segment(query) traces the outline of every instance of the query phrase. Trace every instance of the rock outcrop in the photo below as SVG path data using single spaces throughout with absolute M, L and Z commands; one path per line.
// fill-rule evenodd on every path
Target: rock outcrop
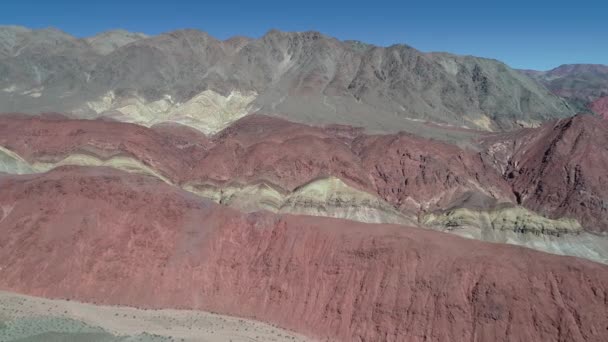
M 60 167 L 44 175 L 0 176 L 0 289 L 40 296 L 69 298 L 99 303 L 128 305 L 152 308 L 164 307 L 201 309 L 264 320 L 322 339 L 342 341 L 447 341 L 464 340 L 487 341 L 605 341 L 608 337 L 608 268 L 604 265 L 570 257 L 561 257 L 512 246 L 484 243 L 428 230 L 388 225 L 372 225 L 333 219 L 263 213 L 245 214 L 208 202 L 156 179 L 105 168 Z
M 596 100 L 591 104 L 590 109 L 597 114 L 602 116 L 603 118 L 608 120 L 608 96 L 604 96 Z
M 524 208 L 507 204 L 503 204 L 494 208 L 479 209 L 462 207 L 434 212 L 423 216 L 421 222 L 423 226 L 469 238 L 498 243 L 504 243 L 518 245 L 555 254 L 576 256 L 608 264 L 608 238 L 584 231 L 580 224 L 577 220 L 567 218 L 552 220 Z
M 360 126 L 375 131 L 394 133 L 401 130 L 413 132 L 433 131 L 423 123 L 430 122 L 488 130 L 503 130 L 575 114 L 566 102 L 526 76 L 495 60 L 466 56 L 424 53 L 406 45 L 383 47 L 351 41 L 340 41 L 317 32 L 282 32 L 274 29 L 258 39 L 234 38 L 222 42 L 201 31 L 189 29 L 175 31 L 149 37 L 123 31 L 110 31 L 94 37 L 80 39 L 54 29 L 35 30 L 4 26 L 0 31 L 0 112 L 22 112 L 35 113 L 51 111 L 69 113 L 81 118 L 108 117 L 148 125 L 164 121 L 181 122 L 208 133 L 218 131 L 245 114 L 268 113 L 293 121 L 314 124 L 343 124 Z
M 504 201 L 512 201 L 511 189 L 492 168 L 487 169 L 476 152 L 451 145 L 402 133 L 393 135 L 365 135 L 360 130 L 342 126 L 314 127 L 265 116 L 246 117 L 210 139 L 178 125 L 165 125 L 149 129 L 139 126 L 113 122 L 4 115 L 0 117 L 0 145 L 28 161 L 42 172 L 56 165 L 68 164 L 113 166 L 125 170 L 154 175 L 168 182 L 195 190 L 199 188 L 234 188 L 234 184 L 250 184 L 265 183 L 285 193 L 291 193 L 310 183 L 320 179 L 338 178 L 354 191 L 364 192 L 378 197 L 402 212 L 415 216 L 420 210 L 430 210 L 444 207 L 468 192 L 479 193 Z
M 243 118 L 218 134 L 208 137 L 186 126 L 175 124 L 162 124 L 150 128 L 117 122 L 67 119 L 57 115 L 38 117 L 6 115 L 0 117 L 0 145 L 3 149 L 0 167 L 7 173 L 43 172 L 62 165 L 108 166 L 125 171 L 156 177 L 164 182 L 245 212 L 267 210 L 277 213 L 303 214 L 348 219 L 372 223 L 394 223 L 425 226 L 488 241 L 513 243 L 560 254 L 575 255 L 606 263 L 607 237 L 588 235 L 587 231 L 602 231 L 603 207 L 593 206 L 593 198 L 602 198 L 601 182 L 593 186 L 588 210 L 577 210 L 576 197 L 570 196 L 562 207 L 543 206 L 545 198 L 529 201 L 521 195 L 528 185 L 521 179 L 540 179 L 549 175 L 542 168 L 530 166 L 526 178 L 515 178 L 514 165 L 522 165 L 520 152 L 542 149 L 551 138 L 545 132 L 551 128 L 526 129 L 513 133 L 488 136 L 473 150 L 404 133 L 388 135 L 366 135 L 361 129 L 345 126 L 314 127 L 270 117 L 254 115 Z M 494 208 L 517 205 L 521 205 L 531 211 L 501 216 L 501 224 L 488 224 L 486 219 L 497 214 Z M 552 163 L 568 163 L 569 154 L 554 154 Z M 598 149 L 598 161 L 588 167 L 596 173 L 604 158 Z M 471 211 L 479 218 L 471 220 Z M 589 121 L 585 116 L 575 120 Z
M 592 107 L 592 103 L 598 99 L 608 95 L 608 65 L 594 64 L 566 64 L 545 72 L 525 70 L 524 72 L 544 85 L 554 93 L 568 100 L 577 111 L 587 111 L 590 109 L 595 111 Z
M 580 115 L 572 118 L 549 123 L 538 129 L 521 131 L 489 138 L 487 142 L 489 154 L 495 166 L 502 171 L 506 179 L 511 183 L 518 202 L 527 208 L 552 218 L 575 218 L 589 231 L 604 233 L 608 231 L 608 156 L 608 121 L 592 115 Z

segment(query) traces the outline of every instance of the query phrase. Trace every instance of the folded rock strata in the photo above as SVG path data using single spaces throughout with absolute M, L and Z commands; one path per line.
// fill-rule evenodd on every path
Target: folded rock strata
M 608 337 L 608 266 L 576 258 L 555 256 L 520 247 L 482 242 L 433 231 L 392 225 L 374 225 L 320 217 L 281 215 L 266 213 L 242 214 L 232 209 L 214 204 L 156 179 L 100 167 L 88 168 L 63 166 L 44 174 L 0 177 L 0 236 L 0 289 L 53 298 L 69 298 L 97 303 L 159 308 L 163 307 L 200 309 L 268 321 L 320 339 L 343 341 L 452 341 L 457 340 L 504 341 L 605 341 Z
M 550 122 L 537 129 L 520 131 L 491 137 L 486 140 L 488 158 L 495 167 L 500 170 L 511 185 L 519 203 L 529 209 L 551 218 L 569 217 L 577 219 L 586 230 L 603 234 L 608 232 L 608 151 L 608 121 L 596 116 L 588 115 L 580 115 L 572 118 Z
M 527 177 L 511 171 L 520 164 L 518 151 L 540 151 L 551 143 L 554 130 L 571 122 L 579 122 L 573 132 L 594 124 L 593 117 L 582 116 L 549 124 L 537 129 L 525 129 L 512 133 L 485 135 L 474 150 L 406 134 L 366 135 L 360 129 L 344 126 L 314 127 L 258 115 L 245 117 L 216 135 L 208 137 L 179 124 L 161 124 L 150 128 L 117 122 L 76 120 L 58 116 L 27 117 L 19 115 L 0 116 L 0 146 L 4 146 L 1 167 L 8 173 L 43 172 L 61 165 L 107 166 L 154 177 L 220 203 L 249 212 L 262 209 L 274 212 L 325 216 L 377 223 L 397 223 L 435 227 L 456 233 L 464 231 L 450 229 L 441 213 L 467 217 L 471 208 L 482 217 L 494 216 L 493 207 L 520 205 L 533 212 L 529 215 L 518 215 L 516 220 L 501 221 L 500 230 L 480 219 L 466 220 L 467 236 L 493 241 L 515 243 L 562 254 L 575 255 L 605 262 L 606 236 L 584 234 L 579 230 L 601 234 L 604 211 L 592 201 L 605 195 L 598 167 L 608 159 L 600 147 L 595 155 L 598 161 L 587 167 L 600 178 L 589 178 L 586 182 L 600 182 L 589 188 L 589 210 L 540 208 L 546 199 L 529 200 L 521 195 L 528 186 L 523 180 L 547 177 L 546 168 L 533 166 L 544 159 L 531 159 Z M 552 160 L 556 163 L 566 163 L 567 154 L 555 154 Z M 574 198 L 561 195 L 570 208 L 578 208 Z M 596 129 L 585 131 L 590 140 L 604 133 Z M 572 248 L 569 241 L 581 241 L 580 249 Z M 440 213 L 433 224 L 428 219 L 432 213 Z M 557 169 L 555 177 L 567 177 Z

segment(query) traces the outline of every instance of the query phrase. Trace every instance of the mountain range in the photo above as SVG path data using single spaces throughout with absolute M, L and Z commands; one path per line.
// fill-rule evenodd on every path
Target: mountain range
M 62 112 L 85 118 L 103 116 L 146 125 L 167 121 L 184 123 L 207 133 L 215 133 L 236 119 L 250 113 L 263 113 L 306 123 L 356 125 L 376 132 L 416 131 L 422 122 L 487 130 L 507 130 L 522 126 L 536 126 L 546 120 L 574 115 L 574 109 L 565 101 L 521 73 L 496 60 L 442 53 L 424 53 L 406 45 L 379 47 L 355 41 L 341 41 L 316 32 L 284 32 L 272 30 L 259 39 L 237 37 L 222 41 L 196 30 L 182 30 L 150 37 L 124 31 L 110 31 L 94 37 L 79 39 L 55 29 L 31 30 L 19 27 L 1 27 L 0 35 L 0 112 Z
M 608 114 L 607 109 L 601 104 L 607 102 L 608 92 L 608 66 L 596 64 L 566 64 L 545 72 L 526 70 L 522 71 L 537 80 L 554 93 L 568 100 L 574 108 L 580 111 L 592 111 L 598 114 L 603 115 Z
M 263 321 L 264 336 L 315 341 L 608 341 L 608 66 L 596 65 L 565 65 L 549 71 L 516 70 L 497 60 L 444 53 L 426 53 L 405 45 L 381 47 L 354 41 L 343 41 L 315 32 L 282 32 L 273 29 L 260 38 L 236 37 L 220 41 L 199 30 L 181 30 L 153 36 L 119 30 L 80 39 L 55 29 L 35 30 L 7 25 L 0 28 L 0 254 L 0 292 L 0 321 L 0 341 L 33 341 L 85 336 L 91 341 L 152 341 L 201 340 L 194 326 L 215 341 L 248 341 L 261 338 L 242 318 Z M 233 316 L 230 331 L 204 322 L 228 322 L 222 317 L 193 322 L 199 314 L 164 309 L 201 310 Z

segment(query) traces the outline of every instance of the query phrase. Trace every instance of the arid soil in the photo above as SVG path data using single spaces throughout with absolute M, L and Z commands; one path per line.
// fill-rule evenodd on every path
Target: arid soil
M 198 311 L 164 309 L 160 310 L 146 310 L 129 307 L 95 305 L 66 300 L 53 300 L 0 291 L 0 340 L 5 342 L 26 340 L 43 342 L 55 337 L 54 341 L 64 340 L 75 341 L 142 341 L 229 342 L 273 341 L 278 342 L 289 341 L 302 342 L 310 340 L 302 336 L 267 324 L 244 319 Z

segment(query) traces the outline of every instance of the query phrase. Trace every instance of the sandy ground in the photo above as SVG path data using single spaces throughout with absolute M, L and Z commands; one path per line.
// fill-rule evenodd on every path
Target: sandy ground
M 145 310 L 127 307 L 109 306 L 102 306 L 62 300 L 51 300 L 0 291 L 0 341 L 44 341 L 49 339 L 48 333 L 57 332 L 71 332 L 69 341 L 91 341 L 93 335 L 82 334 L 91 331 L 111 334 L 115 339 L 108 340 L 149 341 L 203 341 L 210 342 L 291 341 L 302 342 L 311 340 L 298 334 L 255 321 L 198 311 L 180 310 Z

